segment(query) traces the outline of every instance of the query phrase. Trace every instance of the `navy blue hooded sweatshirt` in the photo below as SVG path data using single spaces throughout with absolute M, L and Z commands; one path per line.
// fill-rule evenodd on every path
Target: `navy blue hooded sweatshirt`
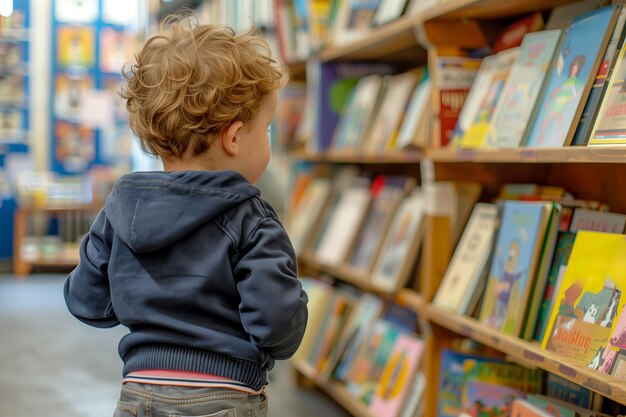
M 67 278 L 64 289 L 66 303 L 71 313 L 80 320 L 95 327 L 107 328 L 122 324 L 131 330 L 119 343 L 119 353 L 124 363 L 124 375 L 137 370 L 166 369 L 207 373 L 237 380 L 257 389 L 266 383 L 266 371 L 272 368 L 275 359 L 286 359 L 295 353 L 301 341 L 307 321 L 307 298 L 297 277 L 294 251 L 284 229 L 272 208 L 260 196 L 259 190 L 234 171 L 187 171 L 183 172 L 148 172 L 128 174 L 119 179 L 81 246 L 79 264 Z

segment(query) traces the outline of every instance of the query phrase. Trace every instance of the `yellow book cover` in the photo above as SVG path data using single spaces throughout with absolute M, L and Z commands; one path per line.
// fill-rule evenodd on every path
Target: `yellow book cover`
M 576 238 L 564 277 L 555 301 L 555 307 L 551 314 L 548 330 L 542 344 L 545 349 L 556 352 L 596 370 L 600 367 L 603 353 L 607 346 L 609 338 L 624 305 L 621 295 L 626 285 L 626 235 L 584 231 L 579 231 Z

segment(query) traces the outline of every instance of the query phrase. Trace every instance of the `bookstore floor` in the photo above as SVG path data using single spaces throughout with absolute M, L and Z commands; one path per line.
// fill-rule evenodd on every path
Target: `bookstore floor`
M 15 279 L 9 275 L 0 275 L 0 332 L 2 339 L 0 346 L 0 416 L 23 417 L 41 415 L 52 417 L 111 417 L 119 391 L 121 362 L 117 356 L 117 342 L 124 333 L 124 328 L 102 330 L 89 328 L 72 318 L 66 310 L 62 297 L 63 275 L 33 275 L 24 281 Z M 290 364 L 280 363 L 270 376 L 270 416 L 275 417 L 348 417 L 343 411 L 324 394 L 296 387 Z

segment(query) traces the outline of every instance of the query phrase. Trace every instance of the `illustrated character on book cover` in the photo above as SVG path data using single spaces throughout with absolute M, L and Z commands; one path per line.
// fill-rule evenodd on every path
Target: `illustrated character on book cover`
M 505 263 L 498 281 L 496 285 L 494 294 L 495 298 L 495 307 L 487 321 L 488 325 L 494 328 L 500 328 L 503 324 L 514 286 L 518 282 L 524 271 L 517 269 L 520 251 L 520 242 L 516 238 L 510 241 L 505 260 L 502 262 L 500 259 L 500 264 Z

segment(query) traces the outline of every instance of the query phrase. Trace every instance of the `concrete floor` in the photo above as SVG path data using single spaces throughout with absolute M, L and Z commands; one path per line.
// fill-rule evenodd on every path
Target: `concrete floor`
M 62 295 L 63 275 L 37 274 L 20 281 L 9 275 L 0 275 L 0 416 L 5 417 L 111 417 L 119 394 L 121 374 L 121 361 L 117 354 L 118 339 L 125 334 L 126 329 L 121 327 L 105 330 L 95 329 L 78 322 L 66 310 Z M 271 417 L 348 417 L 346 413 L 324 394 L 295 386 L 292 370 L 287 363 L 279 363 L 270 376 L 271 381 L 269 389 Z

